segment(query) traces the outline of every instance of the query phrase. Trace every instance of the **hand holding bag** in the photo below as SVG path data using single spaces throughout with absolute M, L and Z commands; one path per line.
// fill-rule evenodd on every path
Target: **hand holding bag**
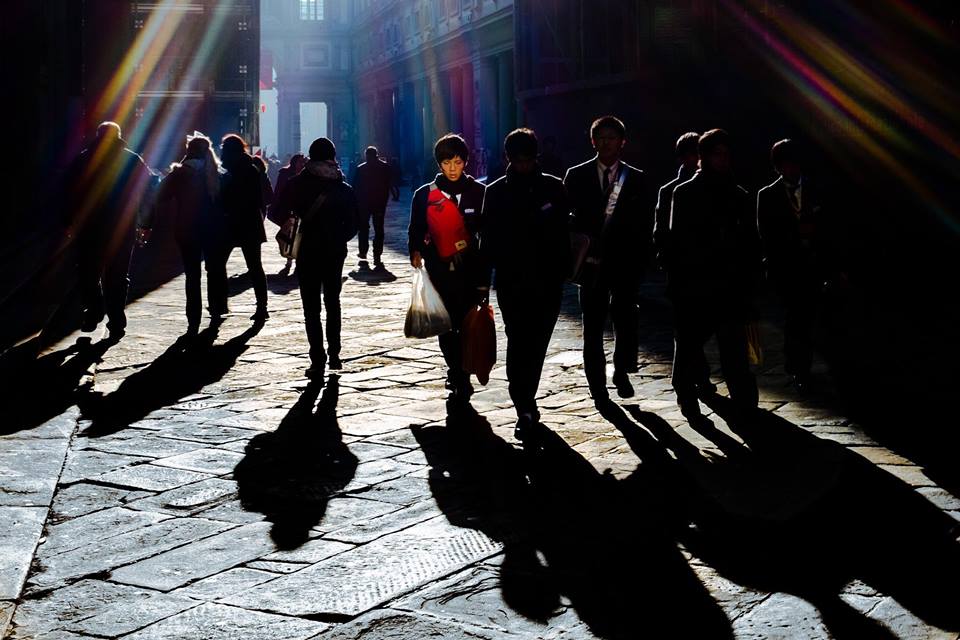
M 422 266 L 414 271 L 411 295 L 411 302 L 406 315 L 404 330 L 405 336 L 409 338 L 426 338 L 443 334 L 451 330 L 452 326 L 451 319 L 439 294 L 433 285 L 425 268 Z

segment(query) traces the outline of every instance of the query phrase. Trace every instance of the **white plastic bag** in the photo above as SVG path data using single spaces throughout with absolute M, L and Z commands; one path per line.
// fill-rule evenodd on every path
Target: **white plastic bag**
M 452 326 L 450 317 L 441 298 L 432 283 L 425 269 L 421 267 L 415 270 L 413 277 L 411 303 L 406 315 L 404 331 L 406 338 L 426 338 L 443 334 L 451 330 Z

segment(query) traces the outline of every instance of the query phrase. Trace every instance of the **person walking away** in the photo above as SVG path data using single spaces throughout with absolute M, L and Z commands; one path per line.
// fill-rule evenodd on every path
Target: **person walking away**
M 696 388 L 701 379 L 704 343 L 713 335 L 717 335 L 722 371 L 733 401 L 743 410 L 756 409 L 758 398 L 756 381 L 749 367 L 745 326 L 751 318 L 753 286 L 759 271 L 759 241 L 751 205 L 747 192 L 736 183 L 732 165 L 731 137 L 723 129 L 713 129 L 703 134 L 698 142 L 700 168 L 692 178 L 673 189 L 669 234 L 671 245 L 669 275 L 677 321 L 672 379 L 681 413 L 691 422 L 703 420 L 697 398 L 710 391 Z
M 468 375 L 463 371 L 462 362 L 460 328 L 465 315 L 485 294 L 477 290 L 480 274 L 477 246 L 478 221 L 482 206 L 485 187 L 465 172 L 470 153 L 465 141 L 457 134 L 446 134 L 437 141 L 434 148 L 434 160 L 440 171 L 433 180 L 417 189 L 413 196 L 408 234 L 408 248 L 411 265 L 415 268 L 425 267 L 450 316 L 453 329 L 439 337 L 439 343 L 447 368 L 446 388 L 454 400 L 468 400 L 473 391 Z
M 365 161 L 356 168 L 354 181 L 352 185 L 357 196 L 360 209 L 358 224 L 358 258 L 366 261 L 369 245 L 370 222 L 372 217 L 374 231 L 373 250 L 374 265 L 382 268 L 381 258 L 384 244 L 384 227 L 386 208 L 392 189 L 393 178 L 390 166 L 379 157 L 378 148 L 369 145 L 365 152 Z
M 198 334 L 202 311 L 201 282 L 201 261 L 205 260 L 207 272 L 207 290 L 210 309 L 215 309 L 226 296 L 226 274 L 217 251 L 223 250 L 218 240 L 222 235 L 224 222 L 219 203 L 220 179 L 220 164 L 209 138 L 198 132 L 187 136 L 186 153 L 180 163 L 174 164 L 171 172 L 161 182 L 157 198 L 157 206 L 162 215 L 173 217 L 174 236 L 180 251 L 185 273 L 187 335 Z
M 504 144 L 508 164 L 505 175 L 487 187 L 481 216 L 480 253 L 486 270 L 484 284 L 489 283 L 491 269 L 495 272 L 497 297 L 507 335 L 506 367 L 509 392 L 517 414 L 515 437 L 522 441 L 530 435 L 532 426 L 540 419 L 536 398 L 548 346 L 559 314 L 564 284 L 570 268 L 568 221 L 569 208 L 563 183 L 559 178 L 543 173 L 538 163 L 538 141 L 533 130 L 520 128 L 507 135 Z
M 590 242 L 587 258 L 587 267 L 579 281 L 583 328 L 583 355 L 584 369 L 591 395 L 598 406 L 609 402 L 606 380 L 606 361 L 603 339 L 608 312 L 612 317 L 615 338 L 613 382 L 620 397 L 626 398 L 635 395 L 628 374 L 638 371 L 639 287 L 648 255 L 651 233 L 652 191 L 643 172 L 622 161 L 623 148 L 626 144 L 626 128 L 621 119 L 606 115 L 591 123 L 590 136 L 596 155 L 592 159 L 568 169 L 564 181 L 571 204 L 571 231 L 588 235 Z
M 139 155 L 127 148 L 118 124 L 107 121 L 98 125 L 94 142 L 79 155 L 67 171 L 69 233 L 75 235 L 78 249 L 79 290 L 83 309 L 81 329 L 86 332 L 94 331 L 106 314 L 110 339 L 118 340 L 124 335 L 127 323 L 124 310 L 129 286 L 129 266 L 133 249 L 137 241 L 137 223 L 141 210 L 149 207 L 148 199 L 154 178 L 152 173 Z
M 355 235 L 358 206 L 354 190 L 346 183 L 336 160 L 336 147 L 329 139 L 322 137 L 313 141 L 309 150 L 309 160 L 301 172 L 290 179 L 276 203 L 276 214 L 283 222 L 292 214 L 299 218 L 302 237 L 298 255 L 298 275 L 311 363 L 306 373 L 311 379 L 322 379 L 327 365 L 332 369 L 341 369 L 341 312 L 340 297 L 343 265 L 347 254 L 347 242 Z M 321 313 L 326 306 L 326 349 Z
M 221 157 L 226 173 L 221 176 L 221 203 L 227 219 L 227 245 L 221 257 L 225 265 L 233 248 L 240 247 L 252 282 L 256 300 L 256 310 L 250 319 L 263 320 L 269 317 L 268 308 L 266 278 L 262 265 L 261 246 L 266 240 L 263 222 L 263 175 L 255 168 L 252 157 L 247 153 L 246 143 L 238 134 L 227 134 L 221 142 Z M 226 296 L 219 307 L 213 315 L 218 316 L 227 312 Z

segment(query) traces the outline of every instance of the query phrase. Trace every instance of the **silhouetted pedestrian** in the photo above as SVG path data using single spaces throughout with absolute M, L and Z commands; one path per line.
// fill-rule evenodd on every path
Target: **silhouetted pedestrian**
M 174 164 L 172 170 L 160 185 L 157 202 L 161 215 L 173 217 L 174 234 L 184 264 L 186 296 L 187 333 L 194 336 L 198 331 L 202 311 L 200 273 L 201 259 L 206 261 L 208 301 L 211 309 L 217 309 L 226 298 L 227 281 L 224 262 L 218 252 L 223 252 L 222 237 L 225 223 L 222 210 L 219 205 L 220 179 L 220 164 L 209 138 L 197 132 L 187 137 L 186 154 L 180 163 Z
M 222 255 L 225 262 L 234 247 L 240 247 L 253 285 L 257 307 L 252 319 L 262 320 L 268 318 L 266 277 L 262 265 L 261 246 L 266 240 L 263 222 L 264 210 L 264 188 L 265 175 L 254 166 L 252 157 L 248 154 L 245 141 L 237 134 L 228 134 L 221 142 L 222 165 L 227 171 L 221 178 L 221 201 L 227 219 L 228 245 Z M 221 307 L 211 314 L 217 316 L 227 312 L 227 305 L 224 297 Z
M 308 378 L 318 379 L 323 377 L 326 364 L 332 369 L 341 369 L 341 315 L 340 296 L 343 264 L 347 254 L 347 242 L 356 234 L 357 202 L 353 189 L 346 183 L 337 162 L 335 145 L 328 138 L 317 138 L 309 148 L 309 160 L 302 172 L 291 178 L 279 196 L 276 206 L 276 215 L 285 220 L 291 213 L 299 218 L 302 237 L 298 255 L 298 273 L 311 365 L 307 371 Z M 324 332 L 320 317 L 323 305 L 326 305 L 326 349 L 324 345 Z
M 613 382 L 621 398 L 634 395 L 628 374 L 638 371 L 638 289 L 647 259 L 651 233 L 652 193 L 643 172 L 623 162 L 621 156 L 626 140 L 626 130 L 622 121 L 612 116 L 604 116 L 594 121 L 589 132 L 597 155 L 592 159 L 569 169 L 564 180 L 572 209 L 571 230 L 589 236 L 589 248 L 584 266 L 578 279 L 583 322 L 583 354 L 584 370 L 591 394 L 597 404 L 610 401 L 606 386 L 606 360 L 603 343 L 603 336 L 609 310 L 612 317 L 615 338 Z
M 480 277 L 477 243 L 478 222 L 484 198 L 484 186 L 464 172 L 469 158 L 469 150 L 463 138 L 454 134 L 447 134 L 438 140 L 434 149 L 435 160 L 440 170 L 432 182 L 423 185 L 414 193 L 408 232 L 408 246 L 411 265 L 417 269 L 424 265 L 450 316 L 453 329 L 439 337 L 439 343 L 448 369 L 446 387 L 456 399 L 466 400 L 474 392 L 468 376 L 462 369 L 460 326 L 466 314 L 483 295 L 477 289 Z
M 527 437 L 540 416 L 535 399 L 547 350 L 559 313 L 564 283 L 570 268 L 568 221 L 569 208 L 563 183 L 559 178 L 543 173 L 537 161 L 538 142 L 534 132 L 528 129 L 518 129 L 507 135 L 504 144 L 508 164 L 505 176 L 487 186 L 481 218 L 480 251 L 486 268 L 495 270 L 497 295 L 507 335 L 506 369 L 510 396 L 518 416 L 514 435 L 519 439 Z M 487 274 L 484 284 L 490 282 Z
M 79 289 L 83 306 L 82 331 L 93 331 L 106 314 L 108 321 L 107 327 L 112 339 L 119 339 L 124 334 L 127 322 L 124 310 L 129 285 L 128 270 L 132 252 L 136 242 L 136 228 L 141 207 L 149 205 L 146 201 L 154 177 L 140 156 L 127 148 L 119 126 L 113 122 L 103 122 L 98 126 L 95 139 L 91 146 L 84 150 L 69 168 L 67 180 L 70 229 L 77 235 Z
M 782 300 L 785 310 L 784 344 L 785 368 L 795 385 L 802 389 L 807 385 L 813 357 L 813 333 L 825 283 L 846 280 L 838 248 L 838 234 L 832 232 L 836 225 L 829 217 L 832 213 L 825 206 L 823 192 L 804 173 L 800 152 L 795 142 L 786 138 L 774 144 L 771 150 L 771 161 L 779 176 L 777 180 L 759 191 L 757 197 L 757 223 L 762 242 L 766 272 Z
M 676 311 L 675 346 L 672 381 L 681 411 L 691 422 L 702 419 L 697 397 L 713 392 L 701 387 L 704 343 L 715 333 L 718 339 L 722 371 L 732 398 L 742 409 L 757 407 L 757 389 L 755 379 L 749 367 L 746 338 L 746 325 L 751 318 L 751 298 L 759 264 L 759 249 L 753 213 L 747 192 L 736 183 L 733 169 L 730 136 L 724 130 L 714 129 L 703 134 L 699 141 L 700 168 L 691 179 L 677 186 L 673 192 L 670 222 L 671 254 L 668 262 L 671 291 Z
M 382 266 L 381 258 L 384 244 L 384 224 L 387 202 L 391 192 L 393 179 L 390 166 L 379 158 L 377 147 L 369 146 L 365 152 L 366 161 L 357 166 L 352 184 L 359 203 L 358 234 L 358 256 L 362 261 L 367 258 L 369 242 L 370 222 L 372 217 L 374 230 L 373 255 L 375 266 Z
M 273 192 L 275 198 L 268 209 L 267 216 L 274 223 L 280 225 L 283 223 L 282 216 L 275 216 L 274 209 L 279 198 L 289 179 L 300 173 L 306 164 L 307 160 L 306 156 L 300 153 L 295 153 L 290 159 L 286 166 L 282 167 L 278 173 Z M 283 273 L 288 273 L 292 265 L 294 259 L 288 256 Z

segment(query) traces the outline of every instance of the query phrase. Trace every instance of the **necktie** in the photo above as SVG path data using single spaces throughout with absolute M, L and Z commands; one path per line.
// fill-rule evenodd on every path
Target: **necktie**
M 610 185 L 610 180 L 611 168 L 609 167 L 604 170 L 603 177 L 602 185 L 603 191 L 606 195 L 609 191 Z

